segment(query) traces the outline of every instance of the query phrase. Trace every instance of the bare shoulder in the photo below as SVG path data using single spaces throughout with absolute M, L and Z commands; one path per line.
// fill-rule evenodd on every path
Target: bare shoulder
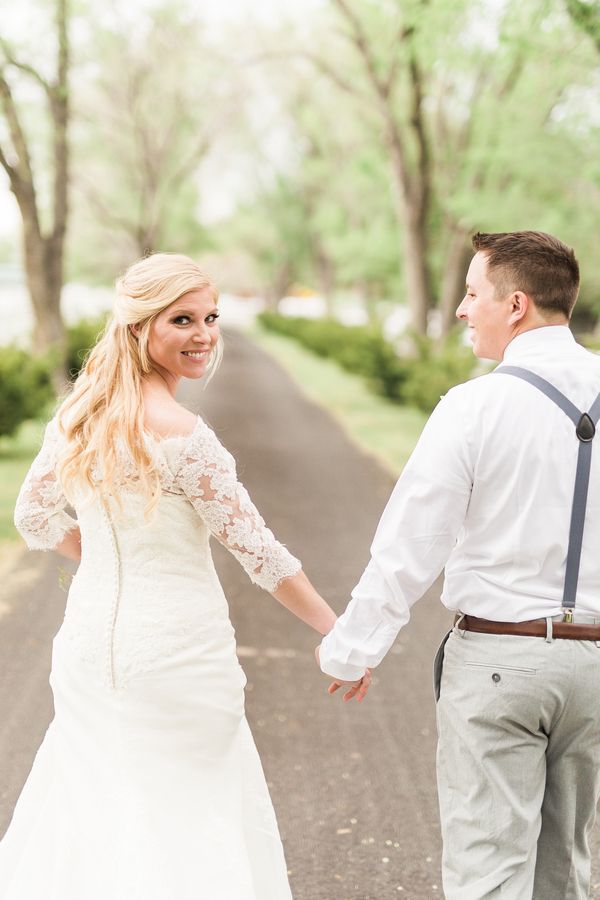
M 146 430 L 160 439 L 182 436 L 190 436 L 198 424 L 198 417 L 174 401 L 171 403 L 150 403 L 146 405 L 144 421 Z

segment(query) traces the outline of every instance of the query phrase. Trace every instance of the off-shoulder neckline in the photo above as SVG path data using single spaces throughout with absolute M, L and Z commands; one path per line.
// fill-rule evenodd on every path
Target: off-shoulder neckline
M 163 444 L 171 442 L 188 440 L 196 433 L 203 421 L 201 417 L 197 414 L 195 426 L 190 433 L 182 435 L 174 435 L 166 437 L 159 437 L 144 428 L 143 435 L 146 437 L 154 444 Z

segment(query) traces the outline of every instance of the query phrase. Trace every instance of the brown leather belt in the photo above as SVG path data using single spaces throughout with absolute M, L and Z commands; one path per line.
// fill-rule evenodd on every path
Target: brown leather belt
M 460 629 L 473 632 L 489 634 L 502 634 L 524 636 L 547 637 L 547 626 L 546 619 L 537 619 L 517 623 L 493 621 L 469 615 L 461 616 L 457 613 L 454 624 Z M 600 624 L 591 624 L 572 622 L 571 623 L 552 620 L 552 638 L 600 641 Z

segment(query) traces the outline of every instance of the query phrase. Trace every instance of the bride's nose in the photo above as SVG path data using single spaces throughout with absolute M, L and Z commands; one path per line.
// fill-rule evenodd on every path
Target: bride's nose
M 202 325 L 197 328 L 192 338 L 193 342 L 199 344 L 210 344 L 210 331 L 206 325 Z

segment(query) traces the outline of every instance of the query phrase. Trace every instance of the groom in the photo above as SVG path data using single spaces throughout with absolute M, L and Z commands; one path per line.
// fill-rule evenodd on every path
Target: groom
M 600 439 L 593 440 L 600 409 L 600 358 L 577 345 L 568 326 L 579 287 L 579 266 L 572 250 L 548 233 L 526 232 L 475 235 L 465 294 L 456 314 L 468 327 L 475 356 L 502 362 L 497 371 L 453 388 L 437 405 L 384 511 L 373 542 L 370 561 L 346 610 L 320 645 L 320 667 L 338 683 L 358 681 L 368 667 L 377 666 L 410 616 L 410 609 L 445 567 L 442 602 L 456 612 L 455 625 L 438 652 L 436 680 L 438 736 L 437 771 L 443 842 L 443 877 L 446 900 L 478 900 L 501 897 L 511 900 L 557 900 L 588 897 L 590 874 L 589 836 L 600 792 Z

